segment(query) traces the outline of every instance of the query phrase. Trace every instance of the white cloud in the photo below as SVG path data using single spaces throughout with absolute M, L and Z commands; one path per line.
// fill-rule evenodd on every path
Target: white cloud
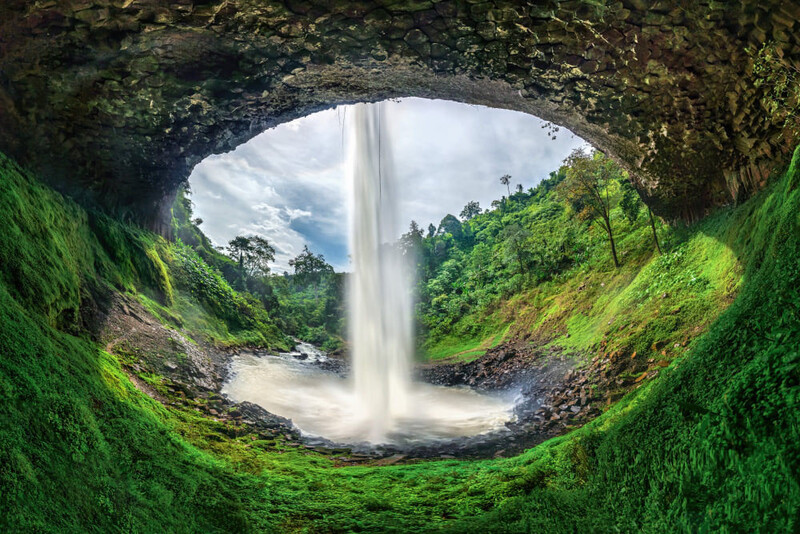
M 310 211 L 299 209 L 294 209 L 286 207 L 284 210 L 290 221 L 295 219 L 311 217 L 313 215 Z

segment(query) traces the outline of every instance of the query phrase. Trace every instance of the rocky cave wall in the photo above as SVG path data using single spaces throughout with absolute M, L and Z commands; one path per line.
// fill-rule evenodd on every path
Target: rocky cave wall
M 408 96 L 449 99 L 528 112 L 568 128 L 622 162 L 631 171 L 639 190 L 657 212 L 669 218 L 693 219 L 760 186 L 771 165 L 791 147 L 782 125 L 765 120 L 760 91 L 752 83 L 752 59 L 745 50 L 773 41 L 788 60 L 800 59 L 800 3 L 775 0 L 706 1 L 584 0 L 542 1 L 420 0 L 349 1 L 345 0 L 3 0 L 0 10 L 0 147 L 68 192 L 98 201 L 157 230 L 164 230 L 171 198 L 196 163 L 211 154 L 227 151 L 270 127 L 336 104 Z

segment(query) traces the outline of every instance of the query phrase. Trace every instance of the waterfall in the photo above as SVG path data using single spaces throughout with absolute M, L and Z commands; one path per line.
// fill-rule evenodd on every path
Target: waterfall
M 409 407 L 410 369 L 413 350 L 411 276 L 401 253 L 392 244 L 398 236 L 398 203 L 384 103 L 376 104 L 358 104 L 351 107 L 349 168 L 352 188 L 350 247 L 354 271 L 349 288 L 350 296 L 350 336 L 357 408 L 362 422 L 368 426 L 367 434 L 372 442 L 381 442 L 396 428 L 398 419 L 408 415 Z
M 413 269 L 394 244 L 400 233 L 398 201 L 400 184 L 395 177 L 387 119 L 391 117 L 391 103 L 348 106 L 344 118 L 347 129 L 348 169 L 351 189 L 350 204 L 350 249 L 353 272 L 348 278 L 350 342 L 352 361 L 350 377 L 345 378 L 319 365 L 327 357 L 314 351 L 299 359 L 299 353 L 262 354 L 244 352 L 235 356 L 222 393 L 237 402 L 251 401 L 273 413 L 290 418 L 306 438 L 323 438 L 367 451 L 374 445 L 387 444 L 399 447 L 412 447 L 457 438 L 507 431 L 506 422 L 513 420 L 517 391 L 491 397 L 465 388 L 450 388 L 410 380 L 413 349 L 412 307 Z M 310 348 L 300 345 L 301 352 L 309 352 Z

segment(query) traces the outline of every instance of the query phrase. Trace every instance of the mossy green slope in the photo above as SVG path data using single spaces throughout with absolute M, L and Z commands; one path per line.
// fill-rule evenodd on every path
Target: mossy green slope
M 91 342 L 82 323 L 87 307 L 110 286 L 122 291 L 147 293 L 153 308 L 174 314 L 181 297 L 212 318 L 213 314 L 181 283 L 172 246 L 155 237 L 85 211 L 28 178 L 10 162 L 3 159 L 0 207 L 10 230 L 0 233 L 0 468 L 0 530 L 66 532 L 215 532 L 417 532 L 445 530 L 456 532 L 557 532 L 792 531 L 798 528 L 800 453 L 800 201 L 798 155 L 787 175 L 748 203 L 715 217 L 697 230 L 733 252 L 744 273 L 735 302 L 655 380 L 629 395 L 592 424 L 507 460 L 424 462 L 412 465 L 338 468 L 323 455 L 255 441 L 250 433 L 228 438 L 221 424 L 184 409 L 165 407 L 136 390 L 116 358 Z M 703 257 L 687 253 L 666 271 L 673 282 L 698 271 Z

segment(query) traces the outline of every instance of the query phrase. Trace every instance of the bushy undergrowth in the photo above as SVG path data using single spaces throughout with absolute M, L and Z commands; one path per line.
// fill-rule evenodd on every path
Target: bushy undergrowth
M 179 241 L 173 247 L 175 258 L 175 280 L 178 287 L 189 294 L 191 298 L 181 300 L 177 308 L 189 321 L 189 327 L 203 332 L 210 339 L 218 343 L 229 342 L 231 330 L 237 333 L 232 342 L 288 349 L 288 342 L 274 324 L 261 303 L 252 296 L 234 291 L 220 273 L 203 261 L 194 250 Z M 196 322 L 192 325 L 192 318 L 199 315 L 191 310 L 192 302 L 198 302 L 205 306 L 209 313 L 200 315 L 208 315 L 207 320 L 214 318 L 224 322 L 227 327 L 221 330 L 201 327 Z
M 302 340 L 320 346 L 323 350 L 332 352 L 343 348 L 346 334 L 345 291 L 345 273 L 325 273 L 317 283 L 303 284 L 294 276 L 275 276 L 270 279 L 279 302 L 276 312 L 276 321 L 284 331 Z
M 320 346 L 328 352 L 342 349 L 345 318 L 343 289 L 345 275 L 336 273 L 321 257 L 308 253 L 313 260 L 320 260 L 322 270 L 312 277 L 265 272 L 260 268 L 254 272 L 250 272 L 224 253 L 224 248 L 216 249 L 200 228 L 203 220 L 194 218 L 189 187 L 180 190 L 172 209 L 172 228 L 178 242 L 177 253 L 183 285 L 198 299 L 206 304 L 216 317 L 221 317 L 233 322 L 244 320 L 248 329 L 254 321 L 262 332 L 265 324 L 274 325 L 283 333 Z M 213 330 L 218 341 L 226 337 L 220 329 L 208 324 L 203 330 Z M 279 346 L 276 329 L 270 337 L 272 346 Z M 238 239 L 252 239 L 241 235 Z M 190 316 L 197 315 L 187 310 Z
M 447 530 L 455 532 L 792 532 L 798 529 L 800 453 L 800 368 L 800 201 L 798 155 L 787 176 L 747 203 L 706 221 L 660 260 L 611 276 L 605 268 L 587 266 L 580 277 L 548 281 L 547 292 L 527 294 L 538 313 L 519 318 L 534 326 L 564 310 L 598 301 L 616 311 L 616 321 L 633 324 L 644 316 L 670 317 L 672 295 L 680 293 L 681 305 L 736 291 L 737 299 L 658 378 L 626 397 L 593 423 L 508 460 L 423 462 L 412 465 L 335 468 L 328 458 L 238 433 L 192 410 L 163 406 L 137 391 L 115 357 L 93 344 L 81 327 L 82 309 L 107 284 L 128 291 L 152 291 L 152 309 L 201 308 L 172 273 L 180 253 L 170 253 L 158 238 L 120 227 L 99 239 L 92 225 L 116 226 L 113 220 L 92 223 L 84 211 L 26 177 L 3 159 L 0 209 L 9 222 L 9 234 L 0 231 L 0 490 L 0 530 L 58 532 L 113 531 L 148 532 L 418 532 Z M 596 345 L 609 323 L 598 308 L 592 321 L 573 325 L 580 343 Z M 157 263 L 140 274 L 151 260 L 138 239 L 149 239 L 170 278 L 170 285 L 145 281 L 163 272 Z M 558 301 L 559 282 L 574 302 Z M 705 261 L 705 255 L 724 253 L 721 264 Z M 702 316 L 705 304 L 698 301 L 693 321 Z M 727 291 L 708 291 L 724 281 Z M 658 327 L 668 331 L 669 318 Z

